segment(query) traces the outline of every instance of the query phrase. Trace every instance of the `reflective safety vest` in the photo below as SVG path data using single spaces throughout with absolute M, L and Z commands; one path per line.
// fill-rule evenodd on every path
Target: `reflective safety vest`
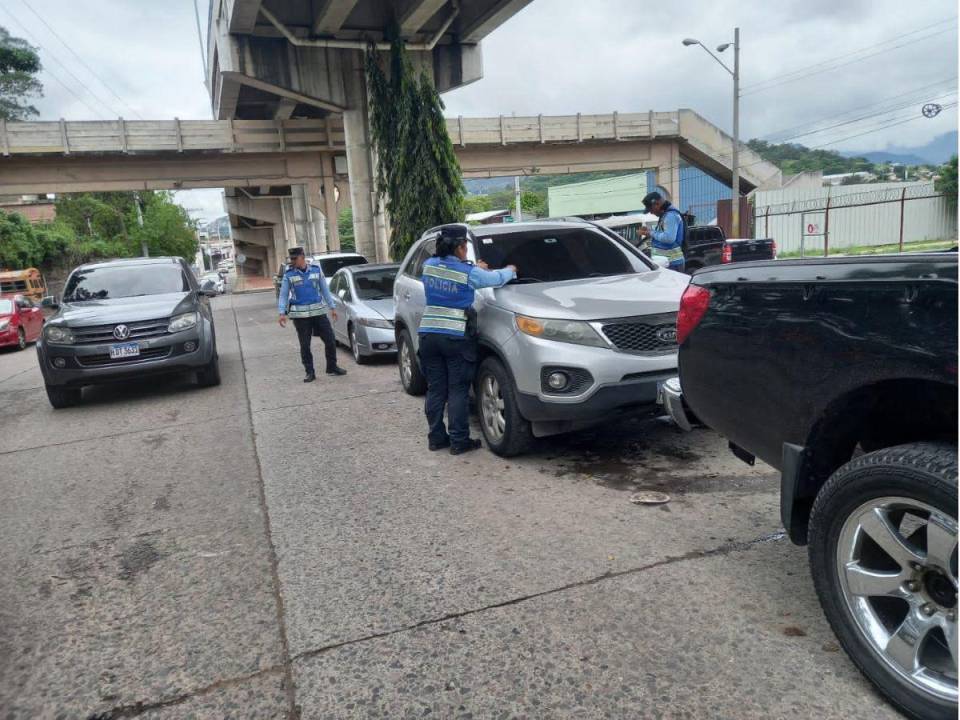
M 286 271 L 285 276 L 289 285 L 290 293 L 287 317 L 294 319 L 325 315 L 329 312 L 329 308 L 325 301 L 320 288 L 322 270 L 319 266 L 310 264 L 303 270 L 292 267 Z
M 425 262 L 423 268 L 423 282 L 425 294 L 426 307 L 418 329 L 419 334 L 434 333 L 464 338 L 467 328 L 467 312 L 473 304 L 475 292 L 469 283 L 469 275 L 473 266 L 452 256 L 444 258 L 431 257 Z
M 675 208 L 671 206 L 664 211 L 657 224 L 657 230 L 664 231 L 664 221 L 668 213 L 676 213 L 679 219 L 679 223 L 676 237 L 671 241 L 667 241 L 661 242 L 654 240 L 653 247 L 658 254 L 666 256 L 670 264 L 678 263 L 684 260 L 682 245 L 685 234 L 685 225 L 682 214 Z

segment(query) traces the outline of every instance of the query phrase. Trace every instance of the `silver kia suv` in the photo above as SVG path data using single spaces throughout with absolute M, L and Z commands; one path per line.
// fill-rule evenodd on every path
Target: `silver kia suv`
M 475 390 L 482 431 L 489 448 L 502 457 L 521 454 L 533 438 L 584 428 L 624 411 L 656 407 L 659 384 L 677 373 L 676 313 L 689 277 L 658 266 L 615 233 L 586 222 L 546 221 L 471 228 L 475 238 L 469 249 L 471 259 L 483 259 L 492 269 L 512 264 L 518 267 L 520 277 L 503 288 L 477 290 L 475 304 L 479 327 L 479 356 Z M 429 230 L 409 249 L 395 280 L 396 333 L 401 381 L 407 393 L 420 396 L 427 388 L 417 360 L 418 328 L 425 304 L 421 275 L 424 261 L 433 254 L 440 227 Z

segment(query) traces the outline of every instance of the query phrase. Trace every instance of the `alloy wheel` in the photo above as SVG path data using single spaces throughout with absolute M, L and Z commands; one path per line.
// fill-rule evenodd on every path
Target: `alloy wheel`
M 504 400 L 497 379 L 491 374 L 485 374 L 481 380 L 480 391 L 481 418 L 488 438 L 495 442 L 499 442 L 504 436 L 506 429 L 506 423 L 504 411 Z
M 837 546 L 836 565 L 844 600 L 861 634 L 875 654 L 899 677 L 913 688 L 933 698 L 957 703 L 957 521 L 925 503 L 905 497 L 881 497 L 866 502 L 851 513 L 842 526 Z
M 18 348 L 21 350 L 25 349 L 27 344 L 24 330 L 21 327 L 18 331 Z
M 360 354 L 359 347 L 355 332 L 352 326 L 349 331 L 349 337 L 351 350 L 355 361 L 359 363 L 360 359 Z
M 412 364 L 413 360 L 408 342 L 402 339 L 400 342 L 400 356 L 399 360 L 400 370 L 404 386 L 408 387 L 411 385 L 413 372 Z

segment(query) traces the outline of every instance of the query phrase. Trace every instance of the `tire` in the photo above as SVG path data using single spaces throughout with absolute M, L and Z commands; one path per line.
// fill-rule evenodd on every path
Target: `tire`
M 18 340 L 16 348 L 19 352 L 25 349 L 27 345 L 26 337 L 24 329 L 21 326 L 18 330 Z
M 887 448 L 858 457 L 837 470 L 820 490 L 814 502 L 809 527 L 809 558 L 816 592 L 831 627 L 854 664 L 894 705 L 911 718 L 935 720 L 957 717 L 956 670 L 944 641 L 956 636 L 957 448 L 948 444 L 916 443 Z M 922 675 L 913 671 L 922 665 L 928 672 Z M 954 680 L 937 673 L 952 672 Z
M 421 396 L 425 394 L 427 389 L 426 379 L 422 372 L 408 331 L 403 328 L 398 339 L 398 365 L 401 382 L 406 393 L 413 396 Z
M 348 336 L 352 355 L 356 363 L 359 365 L 369 364 L 370 358 L 360 353 L 359 346 L 356 338 L 356 334 L 353 325 L 348 325 Z
M 81 401 L 82 393 L 82 389 L 78 388 L 59 386 L 52 386 L 45 383 L 45 389 L 51 406 L 55 409 L 59 409 L 68 408 L 76 405 Z
M 200 370 L 196 371 L 196 380 L 199 387 L 211 387 L 220 385 L 221 379 L 219 368 L 218 356 L 216 352 L 210 362 Z
M 530 423 L 520 414 L 513 381 L 511 376 L 500 360 L 494 357 L 488 357 L 481 363 L 477 375 L 475 392 L 477 400 L 477 408 L 482 432 L 490 450 L 501 457 L 512 457 L 523 453 L 532 442 L 532 433 Z

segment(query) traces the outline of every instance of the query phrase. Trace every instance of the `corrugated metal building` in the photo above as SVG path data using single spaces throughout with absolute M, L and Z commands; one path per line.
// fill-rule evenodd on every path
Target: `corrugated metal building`
M 642 209 L 642 199 L 647 192 L 647 173 L 632 174 L 589 181 L 548 187 L 548 212 L 551 217 L 580 216 L 584 217 L 605 216 L 612 214 L 634 212 Z
M 818 188 L 789 188 L 759 191 L 753 194 L 754 210 L 754 237 L 773 237 L 781 252 L 798 252 L 802 241 L 805 254 L 823 254 L 825 232 L 831 251 L 854 246 L 893 244 L 899 242 L 902 228 L 903 242 L 956 239 L 957 235 L 957 218 L 955 210 L 946 197 L 936 193 L 932 182 L 886 183 L 833 186 Z

